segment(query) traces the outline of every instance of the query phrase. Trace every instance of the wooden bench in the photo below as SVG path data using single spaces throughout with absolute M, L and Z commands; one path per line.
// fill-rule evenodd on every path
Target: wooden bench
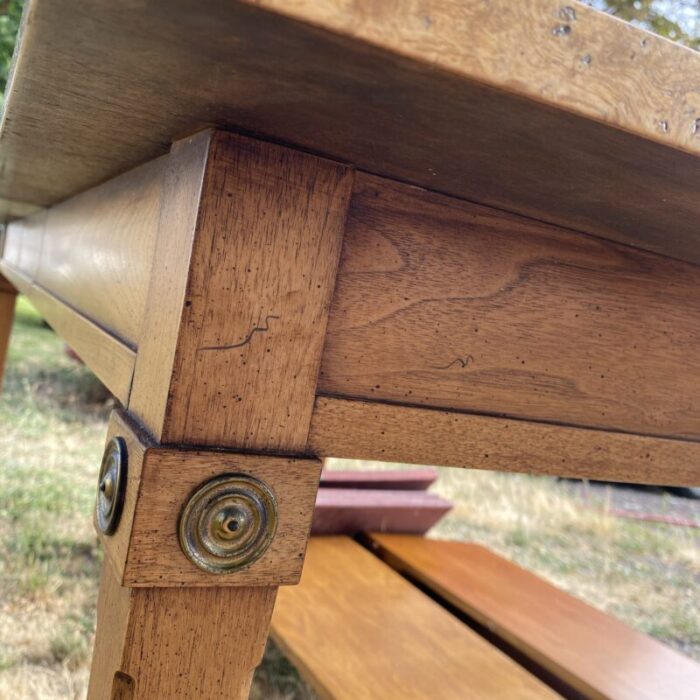
M 479 545 L 436 541 L 408 535 L 371 535 L 366 543 L 378 556 L 348 537 L 312 537 L 300 586 L 280 589 L 272 623 L 272 636 L 323 698 L 537 698 L 558 697 L 621 700 L 681 700 L 695 698 L 700 687 L 700 666 L 658 642 L 599 611 Z

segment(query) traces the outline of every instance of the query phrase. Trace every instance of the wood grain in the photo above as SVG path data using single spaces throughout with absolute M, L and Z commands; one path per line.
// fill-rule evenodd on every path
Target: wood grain
M 183 452 L 155 448 L 146 452 L 139 488 L 139 498 L 134 519 L 129 550 L 124 572 L 124 584 L 136 587 L 169 586 L 206 586 L 291 585 L 299 582 L 321 469 L 320 461 L 219 452 L 187 451 Z M 277 534 L 262 557 L 246 568 L 227 576 L 210 574 L 199 569 L 186 559 L 175 536 L 180 513 L 190 494 L 199 486 L 214 477 L 228 473 L 243 473 L 259 479 L 273 491 L 277 500 L 278 519 Z
M 575 425 L 668 436 L 700 439 L 700 314 L 696 300 L 700 295 L 699 267 L 594 239 L 513 215 L 369 176 L 358 175 L 349 214 L 319 383 L 321 393 L 457 409 Z
M 696 697 L 700 681 L 700 665 L 666 646 L 592 607 L 479 545 L 454 542 L 443 542 L 402 535 L 372 535 L 371 540 L 380 556 L 399 572 L 407 574 L 430 589 L 588 698 L 599 700 L 657 700 L 661 698 L 688 700 Z
M 161 210 L 147 299 L 129 409 L 159 441 L 163 438 L 175 357 L 185 306 L 191 256 L 200 207 L 203 183 L 212 133 L 206 131 L 174 143 L 168 157 L 167 168 L 163 176 Z
M 120 525 L 114 536 L 100 536 L 106 553 L 113 563 L 121 584 L 130 587 L 213 587 L 294 584 L 299 580 L 314 508 L 321 468 L 319 460 L 250 455 L 220 451 L 179 450 L 156 446 L 122 415 L 112 416 L 108 437 L 118 435 L 126 440 L 129 458 L 129 475 Z M 182 552 L 177 535 L 179 517 L 190 496 L 198 487 L 216 476 L 234 473 L 247 474 L 260 480 L 272 490 L 276 498 L 278 523 L 275 537 L 262 557 L 246 568 L 226 575 L 211 574 L 196 567 Z
M 47 216 L 47 210 L 41 210 L 24 219 L 12 222 L 6 226 L 4 249 L 2 253 L 2 260 L 16 268 L 27 278 L 33 281 L 39 268 L 43 240 Z
M 122 646 L 103 631 L 102 668 L 113 669 L 124 648 L 132 649 L 138 672 L 150 666 L 152 671 L 135 678 L 126 663 L 116 666 L 134 679 L 136 698 L 245 697 L 264 644 L 277 583 L 298 581 L 320 472 L 319 461 L 204 451 L 202 445 L 297 452 L 305 447 L 352 175 L 348 168 L 276 146 L 217 132 L 204 132 L 174 144 L 163 180 L 161 213 L 146 311 L 129 406 L 131 417 L 141 421 L 156 442 L 199 446 L 196 450 L 146 446 L 142 464 L 131 473 L 139 481 L 122 517 L 134 519 L 107 558 L 127 558 L 117 576 L 134 588 L 134 604 L 127 612 L 127 630 L 149 629 L 149 633 Z M 280 519 L 275 539 L 265 555 L 247 569 L 225 578 L 203 573 L 183 557 L 175 534 L 178 515 L 193 489 L 212 477 L 234 471 L 252 473 L 270 484 L 277 496 Z M 193 653 L 189 645 L 207 633 L 207 626 L 217 626 L 211 638 Z M 169 609 L 181 617 L 171 636 L 166 621 Z M 177 663 L 192 656 L 187 674 L 175 673 Z M 230 664 L 226 651 L 240 655 L 242 661 Z M 100 680 L 114 675 L 97 670 Z M 250 589 L 251 583 L 268 585 Z
M 89 700 L 189 700 L 194 697 L 210 700 L 247 700 L 254 670 L 261 660 L 276 592 L 276 588 L 132 589 L 120 587 L 109 563 L 104 563 L 98 607 L 98 627 L 88 696 Z
M 2 383 L 7 351 L 8 349 L 12 327 L 16 296 L 16 292 L 13 286 L 0 274 L 0 391 L 2 388 Z
M 684 84 L 682 76 L 692 74 L 700 63 L 696 53 L 626 24 L 576 1 L 565 7 L 551 0 L 526 0 L 517 4 L 499 0 L 483 3 L 473 1 L 438 0 L 401 2 L 401 14 L 397 16 L 398 3 L 355 3 L 330 0 L 251 0 L 251 4 L 273 10 L 349 37 L 475 81 L 502 89 L 532 100 L 699 154 L 691 113 L 700 111 L 700 100 L 693 82 Z M 662 119 L 668 122 L 666 130 L 658 124 Z
M 124 11 L 110 0 L 67 0 L 61 3 L 29 2 L 18 56 L 8 91 L 0 143 L 0 199 L 48 206 L 166 152 L 172 139 L 210 124 L 253 132 L 319 152 L 379 174 L 530 215 L 678 257 L 700 262 L 698 182 L 700 142 L 697 54 L 574 2 L 565 6 L 554 0 L 490 0 L 430 0 L 374 3 L 327 0 L 252 0 L 248 2 L 180 0 L 152 2 Z
M 138 345 L 144 316 L 160 210 L 161 178 L 167 161 L 161 157 L 54 207 L 44 213 L 45 223 L 41 260 L 35 280 L 54 295 L 132 346 Z
M 415 700 L 439 696 L 443 700 L 472 698 L 553 698 L 558 696 L 356 543 L 345 537 L 324 537 L 311 539 L 301 585 L 280 589 L 272 623 L 272 635 L 322 698 L 347 699 Z
M 367 531 L 418 534 L 424 534 L 445 516 L 452 508 L 452 503 L 436 494 L 423 491 L 409 490 L 337 488 L 320 488 L 317 494 L 311 529 L 311 535 L 356 535 Z
M 123 405 L 128 402 L 136 358 L 133 350 L 51 294 L 40 286 L 35 284 L 4 262 L 0 261 L 0 272 L 8 278 L 18 290 L 28 298 L 43 317 L 80 357 L 95 375 Z
M 76 310 L 126 345 L 134 348 L 138 343 L 144 316 L 160 208 L 160 192 L 162 172 L 166 166 L 165 157 L 149 163 L 55 206 L 8 224 L 2 260 L 59 301 Z
M 438 470 L 433 468 L 407 470 L 403 469 L 393 470 L 354 470 L 324 469 L 321 474 L 320 487 L 325 488 L 370 489 L 405 490 L 414 491 L 425 491 L 435 482 L 439 475 Z
M 181 228 L 162 227 L 150 293 L 144 341 L 137 362 L 131 409 L 151 427 L 163 422 L 155 437 L 164 442 L 224 446 L 267 451 L 304 452 L 327 318 L 353 174 L 345 167 L 281 147 L 216 131 L 211 138 L 195 231 L 191 227 L 193 216 L 183 217 Z M 178 261 L 166 252 L 161 259 L 162 248 L 178 250 Z M 181 285 L 175 293 L 172 280 L 187 285 L 183 299 Z M 165 346 L 162 325 L 168 324 Z M 175 348 L 174 360 L 164 356 Z M 192 177 L 201 177 L 197 166 Z
M 331 457 L 460 467 L 663 485 L 700 486 L 700 443 L 673 439 L 654 438 L 607 431 L 582 429 L 525 421 L 404 406 L 320 397 L 316 402 L 309 439 L 309 450 L 320 458 Z

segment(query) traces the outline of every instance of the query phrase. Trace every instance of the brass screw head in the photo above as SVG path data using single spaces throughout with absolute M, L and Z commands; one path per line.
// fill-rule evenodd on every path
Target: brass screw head
M 215 478 L 201 485 L 192 495 L 182 511 L 179 522 L 179 541 L 184 554 L 199 568 L 214 574 L 231 573 L 251 564 L 262 556 L 274 538 L 277 526 L 277 506 L 274 494 L 262 481 L 245 474 L 227 474 Z
M 126 486 L 127 456 L 126 442 L 120 437 L 113 437 L 109 442 L 105 450 L 99 474 L 96 507 L 96 523 L 100 532 L 106 535 L 111 535 L 116 531 L 121 514 Z

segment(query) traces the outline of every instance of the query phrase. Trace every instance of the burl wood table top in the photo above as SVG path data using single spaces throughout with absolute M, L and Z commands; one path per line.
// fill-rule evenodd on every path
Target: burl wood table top
M 166 152 L 172 140 L 207 126 L 234 128 L 333 157 L 365 170 L 691 261 L 700 262 L 698 178 L 700 169 L 700 58 L 696 53 L 574 2 L 550 0 L 440 0 L 392 2 L 351 2 L 344 0 L 174 0 L 124 4 L 105 0 L 34 1 L 27 11 L 8 93 L 0 137 L 0 198 L 7 218 L 57 202 Z

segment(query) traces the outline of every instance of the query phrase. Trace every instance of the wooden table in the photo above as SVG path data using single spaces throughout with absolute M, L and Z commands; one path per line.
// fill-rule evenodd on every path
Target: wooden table
M 28 4 L 0 131 L 0 196 L 7 225 L 0 267 L 0 348 L 6 346 L 14 290 L 23 291 L 117 398 L 123 408 L 112 417 L 98 512 L 105 552 L 90 698 L 245 698 L 264 645 L 277 587 L 299 579 L 322 458 L 332 456 L 679 485 L 700 485 L 700 56 L 578 4 L 540 0 L 416 0 L 373 2 L 334 0 L 154 0 L 119 4 L 108 0 L 38 0 Z M 127 476 L 123 493 L 114 478 L 119 465 Z

